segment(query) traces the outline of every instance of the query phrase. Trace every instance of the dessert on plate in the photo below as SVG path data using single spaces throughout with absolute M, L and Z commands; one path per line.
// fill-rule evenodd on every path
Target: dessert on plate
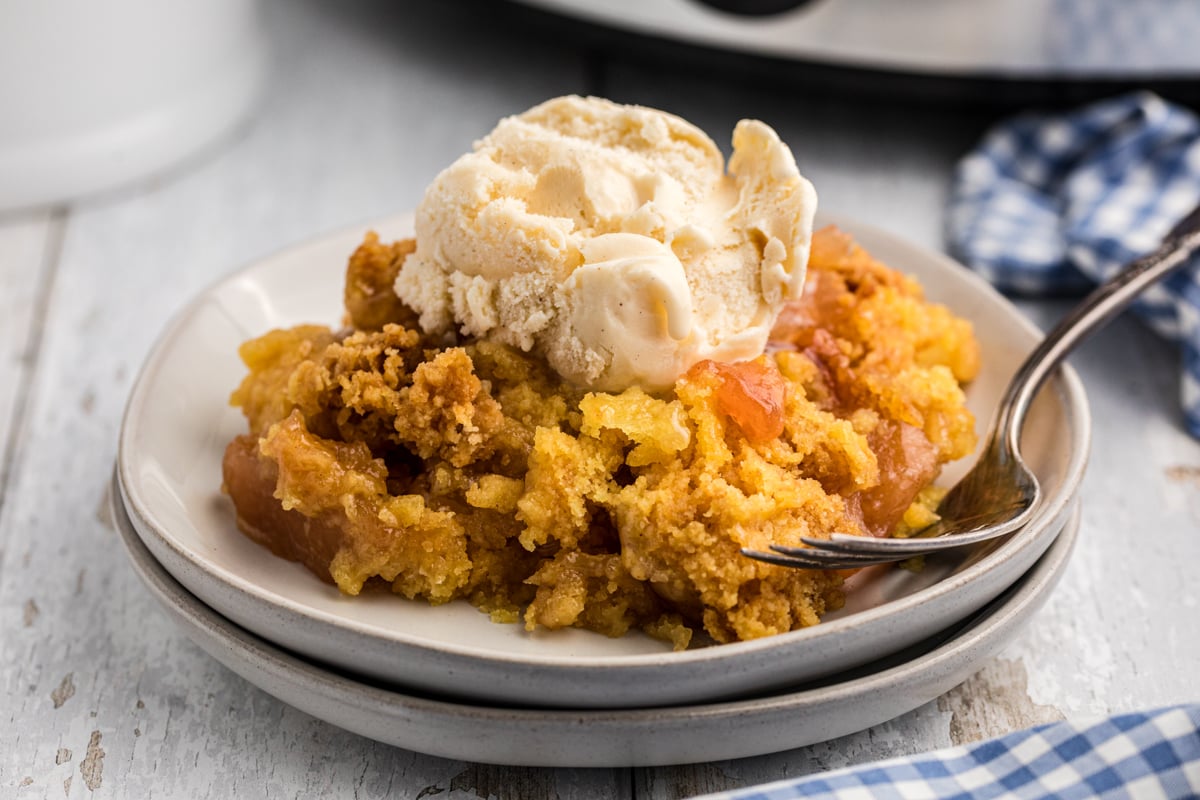
M 502 623 L 523 621 L 528 630 L 581 627 L 616 637 L 635 627 L 684 649 L 698 632 L 718 643 L 750 639 L 810 626 L 842 603 L 843 572 L 781 568 L 743 557 L 738 551 L 838 532 L 902 536 L 935 520 L 939 468 L 974 449 L 974 423 L 961 388 L 978 370 L 978 350 L 969 323 L 924 298 L 916 282 L 882 264 L 837 229 L 811 230 L 817 197 L 785 145 L 765 123 L 744 120 L 736 126 L 728 168 L 715 144 L 697 127 L 664 112 L 592 98 L 562 97 L 505 120 L 433 181 L 416 212 L 415 238 L 387 243 L 368 233 L 346 266 L 344 327 L 309 325 L 267 332 L 239 349 L 249 373 L 231 397 L 250 427 L 226 448 L 223 483 L 245 534 L 352 595 L 382 589 L 435 603 L 464 598 Z

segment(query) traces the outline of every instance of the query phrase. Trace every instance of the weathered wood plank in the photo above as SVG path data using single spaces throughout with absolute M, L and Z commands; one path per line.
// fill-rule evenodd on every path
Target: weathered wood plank
M 0 219 L 0 509 L 3 508 L 12 463 L 16 456 L 18 427 L 27 407 L 29 383 L 41 338 L 41 324 L 50 282 L 54 270 L 62 227 L 60 216 L 46 210 Z
M 628 797 L 629 771 L 503 770 L 422 756 L 366 741 L 284 706 L 216 664 L 171 627 L 133 576 L 101 508 L 115 453 L 117 427 L 133 375 L 167 318 L 203 286 L 250 259 L 320 232 L 413 207 L 428 180 L 503 115 L 553 95 L 583 88 L 580 57 L 556 45 L 529 52 L 475 11 L 452 4 L 338 6 L 282 3 L 269 6 L 266 21 L 277 59 L 273 80 L 256 116 L 232 141 L 150 186 L 72 209 L 45 321 L 39 369 L 31 385 L 24 439 L 0 522 L 0 538 L 8 552 L 0 579 L 0 720 L 0 795 L 27 797 L 421 797 Z M 44 227 L 24 234 L 40 247 Z
M 1194 673 L 1183 665 L 1200 663 L 1200 641 L 1194 625 L 1200 600 L 1193 569 L 1200 560 L 1200 483 L 1187 477 L 1200 470 L 1200 443 L 1184 434 L 1178 402 L 1179 352 L 1127 315 L 1083 347 L 1073 360 L 1086 385 L 1094 419 L 1091 462 L 1082 490 L 1082 537 L 1062 583 L 1038 618 L 1010 651 L 1024 663 L 1029 677 L 1029 696 L 1038 704 L 1054 705 L 1071 718 L 1196 700 Z

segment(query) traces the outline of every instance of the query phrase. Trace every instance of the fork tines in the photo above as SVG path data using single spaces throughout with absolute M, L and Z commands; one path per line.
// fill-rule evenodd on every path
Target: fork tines
M 895 555 L 857 555 L 834 552 L 806 547 L 791 547 L 776 545 L 770 545 L 771 552 L 742 548 L 741 553 L 747 557 L 780 566 L 810 569 L 854 569 L 897 561 Z

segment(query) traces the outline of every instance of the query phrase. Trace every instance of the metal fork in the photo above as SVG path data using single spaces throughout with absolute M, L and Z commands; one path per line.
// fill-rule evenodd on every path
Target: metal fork
M 938 508 L 939 521 L 907 538 L 879 538 L 834 532 L 829 539 L 801 537 L 805 547 L 770 545 L 771 553 L 743 548 L 743 555 L 773 564 L 798 568 L 843 569 L 893 562 L 989 540 L 1014 532 L 1030 520 L 1041 497 L 1040 484 L 1019 453 L 1020 436 L 1029 407 L 1044 380 L 1079 343 L 1120 313 L 1139 293 L 1183 265 L 1200 246 L 1200 207 L 1196 208 L 1170 231 L 1156 251 L 1133 262 L 1086 297 L 1045 338 L 1020 366 L 1005 392 L 993 420 L 985 446 L 975 466 L 945 495 Z

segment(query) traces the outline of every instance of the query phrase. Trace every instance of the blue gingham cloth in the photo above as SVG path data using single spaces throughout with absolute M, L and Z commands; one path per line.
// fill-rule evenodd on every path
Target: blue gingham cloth
M 1085 727 L 1064 722 L 1036 727 L 981 743 L 877 763 L 705 797 L 711 800 L 789 800 L 793 798 L 818 798 L 826 800 L 890 800 L 928 798 L 971 800 L 986 798 L 1064 798 L 1200 798 L 1200 704 L 1113 716 Z
M 1200 118 L 1149 93 L 1141 91 L 1063 114 L 1025 114 L 999 124 L 958 164 L 947 215 L 947 242 L 952 253 L 1004 291 L 1025 294 L 1076 294 L 1112 276 L 1130 261 L 1155 249 L 1169 230 L 1200 203 Z M 1154 330 L 1182 345 L 1182 402 L 1187 425 L 1194 436 L 1200 436 L 1200 258 L 1147 291 L 1133 307 Z

